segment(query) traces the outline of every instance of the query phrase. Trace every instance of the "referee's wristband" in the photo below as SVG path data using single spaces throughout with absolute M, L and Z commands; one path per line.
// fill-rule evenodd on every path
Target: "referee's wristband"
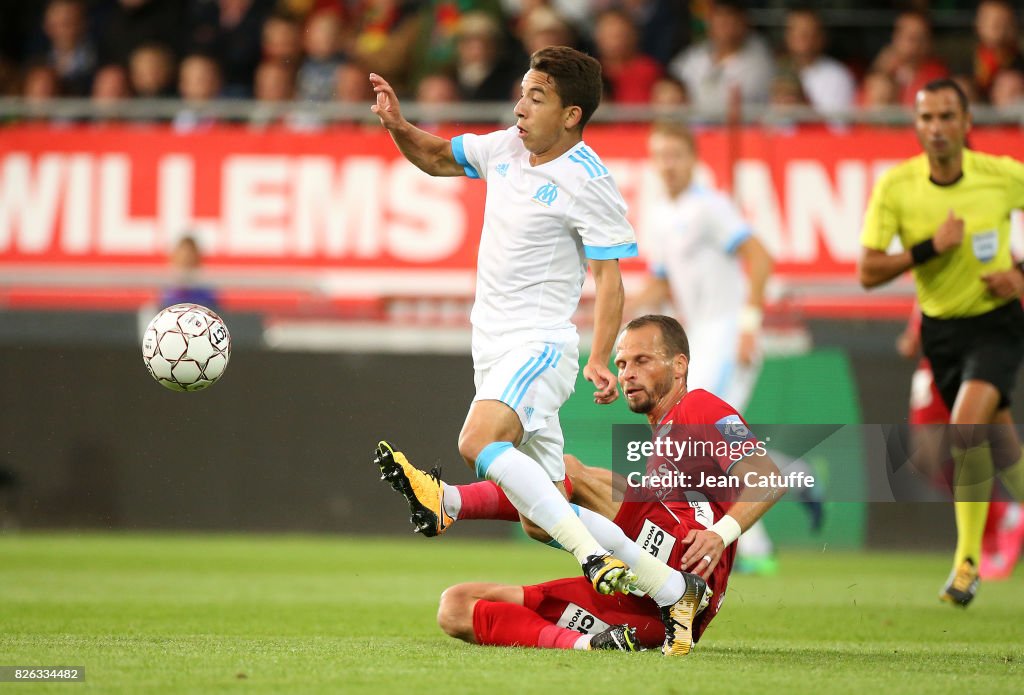
M 911 254 L 913 261 L 913 265 L 920 265 L 939 255 L 935 247 L 933 238 L 929 238 L 911 247 Z
M 719 535 L 723 540 L 726 547 L 738 539 L 742 532 L 740 525 L 734 518 L 728 515 L 724 515 L 721 519 L 711 526 L 709 530 Z

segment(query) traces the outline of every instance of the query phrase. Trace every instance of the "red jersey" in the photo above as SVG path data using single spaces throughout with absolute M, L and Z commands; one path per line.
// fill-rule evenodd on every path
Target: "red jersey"
M 643 549 L 675 569 L 681 569 L 680 560 L 686 548 L 681 541 L 691 529 L 707 529 L 726 513 L 731 503 L 723 500 L 722 489 L 702 490 L 698 484 L 683 499 L 681 495 L 671 495 L 664 501 L 651 494 L 651 490 L 640 490 L 627 486 L 625 497 L 614 522 Z M 655 435 L 670 428 L 677 433 L 681 430 L 688 435 L 717 443 L 756 441 L 740 415 L 723 400 L 705 390 L 698 389 L 686 393 L 661 421 L 655 431 Z M 711 604 L 700 616 L 696 636 L 718 611 L 725 594 L 729 575 L 735 557 L 736 547 L 735 542 L 726 548 L 709 581 L 714 594 Z M 688 457 L 675 466 L 689 475 L 722 476 L 726 474 L 736 460 L 724 454 L 726 447 L 718 446 L 714 454 Z M 648 463 L 648 471 L 660 471 L 665 462 L 652 458 Z

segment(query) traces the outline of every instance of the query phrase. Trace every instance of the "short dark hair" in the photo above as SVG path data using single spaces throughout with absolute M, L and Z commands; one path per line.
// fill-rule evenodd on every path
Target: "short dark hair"
M 662 337 L 671 357 L 681 354 L 690 360 L 690 352 L 688 338 L 684 329 L 677 320 L 669 316 L 658 314 L 649 314 L 632 319 L 627 324 L 624 330 L 634 330 L 650 325 L 656 325 L 660 330 Z
M 564 106 L 579 106 L 582 112 L 579 127 L 582 130 L 599 105 L 603 86 L 600 63 L 593 57 L 572 48 L 564 46 L 550 46 L 534 52 L 530 60 L 530 69 L 545 73 L 553 79 L 556 91 Z
M 969 110 L 969 101 L 967 96 L 962 87 L 953 79 L 948 77 L 931 80 L 921 87 L 919 91 L 934 93 L 946 89 L 954 90 L 962 110 L 966 114 Z

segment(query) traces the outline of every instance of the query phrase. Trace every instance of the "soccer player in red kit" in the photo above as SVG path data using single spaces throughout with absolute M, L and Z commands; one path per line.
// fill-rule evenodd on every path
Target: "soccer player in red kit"
M 700 575 L 710 590 L 694 598 L 697 605 L 689 624 L 672 626 L 689 634 L 687 650 L 696 642 L 722 605 L 735 552 L 735 539 L 768 510 L 785 489 L 777 486 L 740 489 L 733 502 L 707 489 L 704 501 L 686 501 L 677 489 L 655 491 L 631 485 L 607 469 L 587 467 L 571 456 L 566 456 L 566 492 L 582 514 L 590 510 L 611 521 L 630 539 L 634 553 L 649 553 L 674 568 Z M 638 646 L 651 647 L 667 642 L 665 617 L 650 597 L 634 595 L 604 595 L 596 593 L 584 576 L 524 586 L 464 582 L 443 593 L 437 619 L 447 634 L 474 644 L 635 651 Z M 677 465 L 692 475 L 735 476 L 742 480 L 749 473 L 766 478 L 778 472 L 733 408 L 707 391 L 685 389 L 689 352 L 685 332 L 675 319 L 654 314 L 630 321 L 620 339 L 615 357 L 618 380 L 631 410 L 645 415 L 657 433 L 685 426 L 687 433 L 730 445 L 747 443 L 753 453 L 738 461 L 726 457 L 694 456 Z M 442 534 L 457 519 L 478 518 L 520 520 L 498 486 L 486 481 L 463 486 L 445 485 L 435 473 L 429 475 L 410 466 L 395 452 L 405 477 L 391 483 L 408 499 L 418 530 L 429 536 Z M 647 473 L 664 473 L 666 461 L 647 459 Z

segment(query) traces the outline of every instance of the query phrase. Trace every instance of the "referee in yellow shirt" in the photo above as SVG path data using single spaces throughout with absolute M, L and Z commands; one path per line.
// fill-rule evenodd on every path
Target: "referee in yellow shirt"
M 957 543 L 952 572 L 939 598 L 965 607 L 976 594 L 981 543 L 995 471 L 1016 499 L 1024 498 L 1024 459 L 1008 404 L 1024 354 L 1024 311 L 1019 300 L 1024 291 L 1024 264 L 1015 266 L 1010 249 L 1010 212 L 1024 206 L 1024 163 L 970 150 L 964 145 L 971 123 L 966 95 L 953 80 L 943 79 L 928 83 L 916 94 L 915 129 L 924 153 L 906 160 L 884 174 L 874 186 L 861 234 L 860 281 L 866 289 L 886 283 L 911 269 L 922 313 L 921 342 L 954 425 L 996 425 L 992 427 L 951 427 L 954 464 L 954 503 L 957 528 Z M 893 237 L 898 237 L 904 251 L 888 252 Z

